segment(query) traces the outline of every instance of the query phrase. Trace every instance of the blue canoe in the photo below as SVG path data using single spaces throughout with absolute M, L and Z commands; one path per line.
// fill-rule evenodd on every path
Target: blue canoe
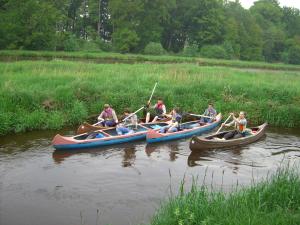
M 189 122 L 181 124 L 181 128 L 180 131 L 175 132 L 171 133 L 160 133 L 159 130 L 148 130 L 147 132 L 146 139 L 148 143 L 152 143 L 168 141 L 191 137 L 195 135 L 199 135 L 203 133 L 208 132 L 212 130 L 218 126 L 221 121 L 223 115 L 219 114 L 218 114 L 215 121 L 213 123 L 201 124 L 200 126 L 200 121 Z
M 115 128 L 108 129 L 95 131 L 91 133 L 86 133 L 74 136 L 68 137 L 57 134 L 53 139 L 52 144 L 55 149 L 62 150 L 67 150 L 89 148 L 93 148 L 118 144 L 126 143 L 139 140 L 144 140 L 146 137 L 147 131 L 152 130 L 157 130 L 162 127 L 167 125 L 167 123 L 151 123 L 147 124 L 140 124 L 136 127 L 132 127 L 134 131 L 133 133 L 122 135 L 118 135 Z M 97 137 L 99 133 L 103 137 L 97 138 Z

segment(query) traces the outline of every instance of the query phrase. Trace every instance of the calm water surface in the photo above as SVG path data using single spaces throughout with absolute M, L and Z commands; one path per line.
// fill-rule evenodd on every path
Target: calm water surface
M 19 135 L 0 137 L 0 225 L 91 225 L 102 224 L 123 225 L 147 223 L 162 201 L 168 198 L 172 193 L 176 194 L 180 183 L 184 177 L 186 188 L 190 187 L 193 178 L 198 178 L 198 184 L 204 184 L 209 188 L 215 188 L 229 191 L 236 187 L 249 185 L 252 181 L 265 177 L 283 163 L 300 163 L 300 130 L 282 130 L 269 129 L 266 137 L 258 142 L 241 148 L 206 151 L 198 153 L 191 153 L 188 146 L 188 141 L 184 140 L 162 144 L 150 145 L 140 142 L 107 148 L 69 152 L 55 151 L 50 144 L 55 132 L 35 132 Z M 71 134 L 70 130 L 61 132 Z

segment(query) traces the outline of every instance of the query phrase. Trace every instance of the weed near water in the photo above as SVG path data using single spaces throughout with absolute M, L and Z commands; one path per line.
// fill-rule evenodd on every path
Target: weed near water
M 158 97 L 163 97 L 168 108 L 175 106 L 181 107 L 182 111 L 188 111 L 196 113 L 202 113 L 210 100 L 215 103 L 215 107 L 226 116 L 229 112 L 243 110 L 247 112 L 250 123 L 257 124 L 266 121 L 275 126 L 300 127 L 300 108 L 299 104 L 300 88 L 300 74 L 296 72 L 279 72 L 255 70 L 251 71 L 218 67 L 202 67 L 192 64 L 100 64 L 77 62 L 71 62 L 59 60 L 47 62 L 43 61 L 25 61 L 10 63 L 0 63 L 0 118 L 1 122 L 0 133 L 19 132 L 28 130 L 51 129 L 57 129 L 67 125 L 75 125 L 81 123 L 90 115 L 99 113 L 104 103 L 110 103 L 120 115 L 124 108 L 128 107 L 134 110 L 139 108 L 146 103 L 155 82 L 159 82 L 154 96 L 154 100 Z
M 217 224 L 222 225 L 238 225 L 245 224 L 260 225 L 264 224 L 273 225 L 273 224 L 292 225 L 300 224 L 300 176 L 294 171 L 284 169 L 279 171 L 269 179 L 265 179 L 261 183 L 227 194 L 215 191 L 209 191 L 205 188 L 198 188 L 194 185 L 189 193 L 181 193 L 176 197 L 171 198 L 168 202 L 161 207 L 151 221 L 151 225 L 194 225 L 198 224 L 213 225 Z

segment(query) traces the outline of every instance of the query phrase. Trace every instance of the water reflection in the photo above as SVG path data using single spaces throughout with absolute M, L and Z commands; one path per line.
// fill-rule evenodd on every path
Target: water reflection
M 123 151 L 123 155 L 122 166 L 124 167 L 128 167 L 133 166 L 136 158 L 136 151 L 135 147 L 130 147 L 132 148 L 125 148 Z
M 145 152 L 148 157 L 152 157 L 151 156 L 154 152 L 159 153 L 162 151 L 170 153 L 169 154 L 169 160 L 172 161 L 176 161 L 177 157 L 178 159 L 178 155 L 180 152 L 180 142 L 165 142 L 167 143 L 163 143 L 147 144 L 145 147 Z

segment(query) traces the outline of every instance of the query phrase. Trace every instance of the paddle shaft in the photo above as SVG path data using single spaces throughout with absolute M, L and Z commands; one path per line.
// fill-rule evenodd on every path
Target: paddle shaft
M 215 117 L 210 117 L 208 116 L 195 114 L 187 113 L 188 114 L 192 116 L 201 117 L 213 119 Z
M 142 107 L 134 112 L 134 113 L 131 114 L 122 120 L 122 122 L 123 122 L 130 118 L 137 113 L 143 109 L 144 109 L 144 106 Z
M 156 87 L 158 83 L 159 82 L 156 82 L 151 94 L 151 95 L 148 102 L 151 102 L 153 95 L 155 91 Z
M 224 125 L 225 125 L 231 117 L 233 115 L 231 115 L 225 120 Z M 220 132 L 223 127 L 223 124 L 218 130 L 216 133 L 217 134 Z

